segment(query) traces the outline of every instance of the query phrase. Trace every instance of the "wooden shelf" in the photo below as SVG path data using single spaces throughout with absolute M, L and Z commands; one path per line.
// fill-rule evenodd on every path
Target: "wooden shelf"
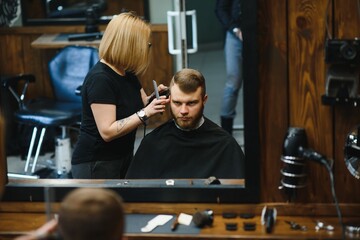
M 356 98 L 348 98 L 332 97 L 324 95 L 323 94 L 321 98 L 323 106 L 324 105 L 328 105 L 332 106 L 337 105 L 351 105 L 355 107 L 359 106 L 360 102 L 360 97 Z
M 43 49 L 48 49 L 52 48 L 56 49 L 63 48 L 70 45 L 85 46 L 89 46 L 98 47 L 100 42 L 100 40 L 96 40 L 88 41 L 84 40 L 78 41 L 68 41 L 67 36 L 70 34 L 44 34 L 31 43 L 32 48 Z

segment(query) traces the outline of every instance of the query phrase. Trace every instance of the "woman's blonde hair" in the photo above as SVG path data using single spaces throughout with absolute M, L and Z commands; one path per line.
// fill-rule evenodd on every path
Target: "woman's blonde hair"
M 100 58 L 105 60 L 108 63 L 116 67 L 122 67 L 124 70 L 133 72 L 137 75 L 144 73 L 149 64 L 150 52 L 149 47 L 152 45 L 149 43 L 151 32 L 150 25 L 132 12 L 128 12 L 126 13 L 122 13 L 114 17 L 107 26 L 99 46 L 99 54 Z

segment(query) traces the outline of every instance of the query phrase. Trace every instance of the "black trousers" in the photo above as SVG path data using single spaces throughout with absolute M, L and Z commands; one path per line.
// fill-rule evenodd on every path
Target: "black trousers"
M 111 161 L 99 161 L 89 162 L 73 165 L 72 166 L 72 175 L 74 179 L 121 179 L 125 178 L 125 176 L 133 156 L 134 155 L 130 154 L 122 159 Z

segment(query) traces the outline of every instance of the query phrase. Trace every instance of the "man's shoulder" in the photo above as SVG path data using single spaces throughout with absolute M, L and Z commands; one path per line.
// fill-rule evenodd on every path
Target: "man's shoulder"
M 208 118 L 204 116 L 204 121 L 205 119 L 204 123 L 208 125 L 210 125 L 214 127 L 219 127 L 220 129 L 220 126 Z
M 235 144 L 238 145 L 238 144 L 235 138 L 221 127 L 217 124 L 211 120 L 205 117 L 205 129 L 207 129 L 212 135 L 217 137 L 218 141 L 226 141 L 229 143 Z
M 168 120 L 168 121 L 155 128 L 152 130 L 147 134 L 146 134 L 145 138 L 155 137 L 156 136 L 163 133 L 165 131 L 167 131 L 172 128 L 174 124 L 173 121 L 174 120 Z
M 216 123 L 209 119 L 205 117 L 203 118 L 205 119 L 204 126 L 205 128 L 215 132 L 219 134 L 224 136 L 225 137 L 230 137 L 232 136 Z

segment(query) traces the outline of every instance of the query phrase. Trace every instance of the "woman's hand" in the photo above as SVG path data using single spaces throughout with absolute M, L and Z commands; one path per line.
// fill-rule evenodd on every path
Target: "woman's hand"
M 53 219 L 46 223 L 36 230 L 29 233 L 29 234 L 18 237 L 14 240 L 31 240 L 46 239 L 52 234 L 54 234 L 57 228 L 58 223 L 56 219 Z
M 144 90 L 145 89 L 141 89 L 141 93 L 144 104 L 146 106 L 150 104 L 156 96 L 155 92 L 154 92 L 148 96 L 146 94 Z M 162 84 L 161 83 L 158 87 L 158 91 L 160 96 L 163 95 L 167 97 L 169 96 L 169 88 Z
M 169 88 L 166 86 L 162 84 L 161 84 L 159 85 L 158 86 L 158 90 L 160 94 L 165 91 L 167 91 Z
M 150 117 L 156 115 L 156 114 L 165 112 L 166 106 L 170 101 L 170 99 L 165 96 L 160 96 L 160 98 L 158 99 L 154 98 L 144 109 L 147 116 L 148 117 Z

